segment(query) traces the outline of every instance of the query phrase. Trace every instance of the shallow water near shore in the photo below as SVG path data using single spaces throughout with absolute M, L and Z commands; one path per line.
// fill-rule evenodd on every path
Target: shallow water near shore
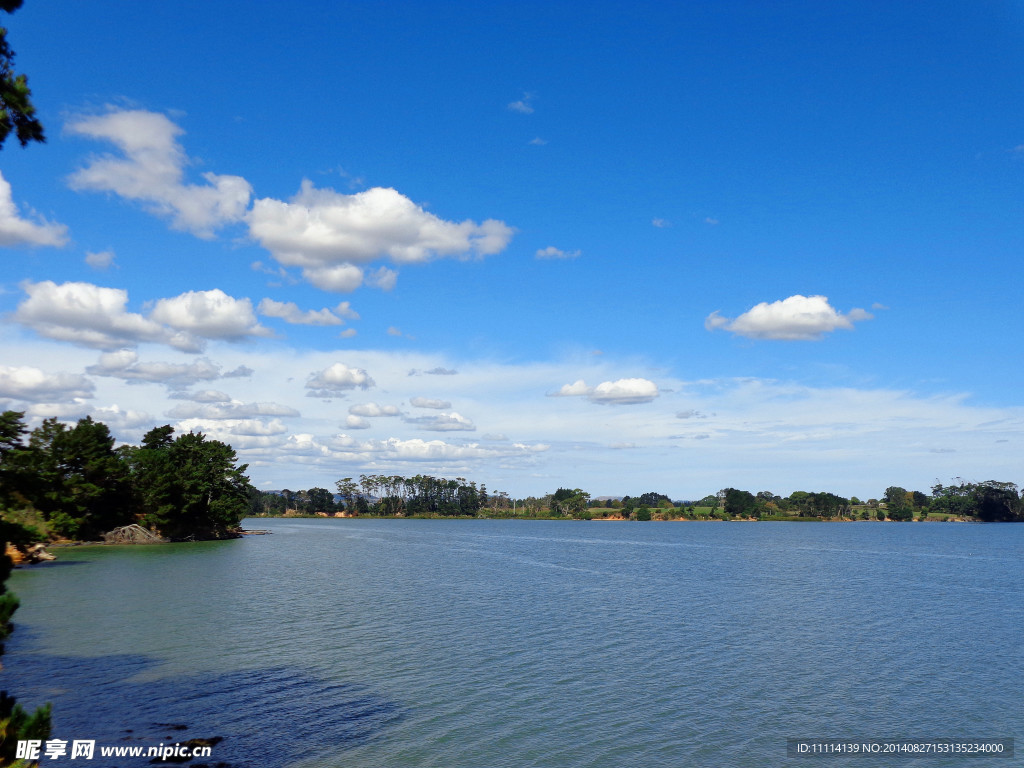
M 357 520 L 247 520 L 274 533 L 222 542 L 141 547 L 96 547 L 59 550 L 59 562 L 17 571 L 10 584 L 23 601 L 5 659 L 4 686 L 27 705 L 54 702 L 54 737 L 110 744 L 146 744 L 222 735 L 208 763 L 271 768 L 444 766 L 454 768 L 809 765 L 818 761 L 786 757 L 786 738 L 1024 738 L 1020 691 L 1024 678 L 1024 525 L 631 523 Z M 963 758 L 900 758 L 899 765 L 956 766 Z M 827 758 L 827 765 L 888 765 L 884 758 Z M 110 766 L 147 765 L 145 758 L 122 758 Z

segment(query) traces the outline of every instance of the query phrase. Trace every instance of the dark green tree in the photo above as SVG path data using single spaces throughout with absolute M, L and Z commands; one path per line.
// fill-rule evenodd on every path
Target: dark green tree
M 168 438 L 173 431 L 168 425 L 150 431 L 143 439 L 142 446 L 131 452 L 132 477 L 143 522 L 163 535 L 176 540 L 214 539 L 232 536 L 249 508 L 249 481 L 245 475 L 246 465 L 236 467 L 237 456 L 231 446 L 215 440 L 208 440 L 202 433 L 185 433 L 172 441 Z
M 21 145 L 25 146 L 31 141 L 44 142 L 45 138 L 42 125 L 35 116 L 35 109 L 31 101 L 31 94 L 25 74 L 16 74 L 14 67 L 14 53 L 7 40 L 7 29 L 0 26 L 0 148 L 13 130 Z M 0 0 L 0 10 L 11 13 L 22 5 L 23 0 Z
M 16 469 L 31 479 L 26 484 L 25 492 L 32 504 L 41 511 L 55 533 L 70 538 L 95 538 L 107 531 L 133 521 L 128 469 L 122 453 L 114 450 L 114 440 L 105 424 L 86 416 L 70 428 L 54 419 L 47 419 L 31 433 L 27 451 L 20 452 L 21 464 Z
M 913 515 L 913 506 L 906 490 L 901 487 L 892 486 L 886 489 L 884 497 L 887 505 L 887 514 L 890 519 L 896 521 L 907 521 L 912 519 Z
M 739 516 L 748 516 L 753 515 L 756 509 L 756 500 L 753 494 L 747 491 L 739 490 L 732 488 L 728 488 L 724 490 L 724 511 L 729 515 L 734 517 Z
M 335 510 L 335 504 L 333 496 L 327 489 L 316 487 L 307 490 L 307 499 L 308 511 L 313 513 L 320 512 L 325 512 L 331 515 Z

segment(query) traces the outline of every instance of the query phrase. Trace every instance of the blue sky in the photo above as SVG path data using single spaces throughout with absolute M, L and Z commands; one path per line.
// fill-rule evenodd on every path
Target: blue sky
M 461 475 L 520 496 L 579 486 L 597 495 L 658 491 L 691 499 L 730 485 L 755 491 L 828 490 L 868 498 L 895 484 L 921 489 L 953 477 L 1020 481 L 1024 418 L 1020 390 L 1022 309 L 1019 266 L 1024 230 L 1024 5 L 1006 2 L 908 4 L 849 2 L 614 4 L 296 2 L 287 6 L 234 2 L 151 4 L 30 1 L 6 20 L 19 71 L 26 71 L 49 142 L 23 149 L 10 141 L 0 153 L 0 316 L 0 407 L 71 420 L 91 413 L 129 443 L 157 424 L 199 430 L 235 445 L 258 488 L 305 488 L 364 473 Z

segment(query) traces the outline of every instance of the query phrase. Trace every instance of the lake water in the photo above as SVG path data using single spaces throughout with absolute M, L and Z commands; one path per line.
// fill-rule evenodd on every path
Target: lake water
M 11 584 L 23 602 L 4 661 L 3 684 L 25 704 L 54 703 L 54 737 L 146 746 L 198 737 L 223 736 L 208 764 L 269 768 L 442 766 L 446 768 L 921 765 L 963 766 L 964 758 L 788 758 L 786 738 L 1024 738 L 1024 525 L 913 524 L 659 523 L 385 520 L 249 520 L 246 526 L 273 529 L 273 535 L 187 545 L 60 550 L 57 563 L 16 571 Z M 978 758 L 969 765 L 1024 765 L 1017 759 Z M 124 758 L 108 766 L 145 766 L 149 760 Z M 98 757 L 85 765 L 108 768 Z

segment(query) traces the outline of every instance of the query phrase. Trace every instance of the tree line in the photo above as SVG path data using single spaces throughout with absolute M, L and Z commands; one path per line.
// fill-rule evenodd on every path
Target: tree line
M 250 515 L 327 514 L 397 516 L 475 516 L 547 519 L 556 518 L 589 519 L 609 517 L 643 521 L 657 519 L 751 519 L 774 520 L 799 519 L 871 519 L 901 521 L 954 518 L 990 522 L 1024 521 L 1024 499 L 1014 483 L 995 481 L 969 483 L 958 479 L 955 485 L 934 484 L 930 494 L 890 485 L 878 499 L 847 498 L 827 491 L 796 491 L 784 497 L 768 491 L 752 492 L 729 487 L 695 501 L 673 501 L 667 494 L 651 491 L 635 496 L 592 498 L 590 493 L 579 488 L 561 487 L 549 495 L 512 498 L 505 492 L 488 493 L 486 487 L 460 478 L 451 480 L 424 475 L 362 475 L 357 482 L 348 476 L 336 482 L 337 494 L 320 487 L 294 492 L 287 489 L 277 492 L 251 491 Z
M 381 516 L 469 517 L 477 516 L 491 501 L 485 485 L 459 477 L 452 480 L 425 475 L 407 477 L 398 475 L 364 474 L 356 481 L 351 477 L 345 477 L 335 483 L 337 494 L 331 494 L 325 489 L 317 487 L 307 490 L 294 492 L 288 489 L 277 492 L 253 491 L 250 496 L 250 513 L 255 515 L 316 514 L 376 515 Z
M 22 412 L 6 411 L 0 414 L 0 517 L 18 526 L 36 541 L 54 538 L 93 540 L 118 527 L 134 523 L 173 540 L 215 539 L 233 535 L 248 508 L 250 483 L 231 446 L 196 433 L 175 434 L 169 424 L 148 431 L 139 446 L 125 445 L 117 447 L 107 425 L 86 416 L 71 427 L 51 417 L 29 432 Z

